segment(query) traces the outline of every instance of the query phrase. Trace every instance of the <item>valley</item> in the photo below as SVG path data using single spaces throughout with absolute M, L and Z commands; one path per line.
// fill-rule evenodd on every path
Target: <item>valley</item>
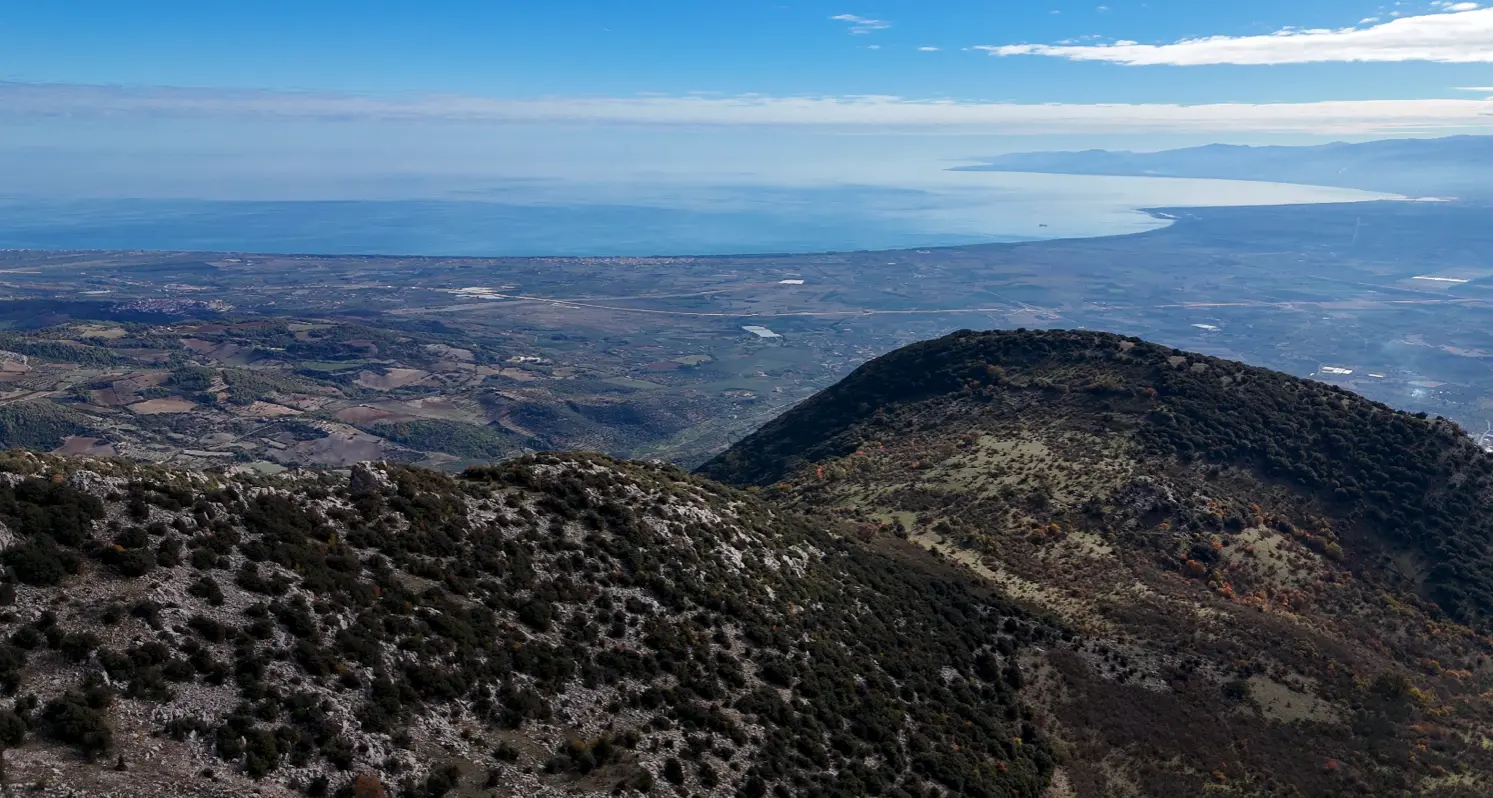
M 1123 237 L 923 250 L 722 257 L 590 258 L 429 258 L 206 253 L 0 252 L 0 437 L 7 443 L 193 467 L 229 463 L 266 472 L 297 465 L 343 466 L 364 459 L 386 459 L 451 470 L 524 450 L 582 449 L 696 465 L 867 360 L 901 346 L 964 328 L 1078 328 L 1111 330 L 1330 382 L 1402 408 L 1446 416 L 1477 432 L 1493 417 L 1493 343 L 1486 324 L 1493 280 L 1486 207 L 1465 204 L 1389 202 L 1347 205 L 1157 211 L 1176 218 L 1168 229 Z
M 67 0 L 0 6 L 0 798 L 1488 798 L 1493 795 L 1493 89 L 1491 3 L 946 3 L 454 2 L 267 3 Z

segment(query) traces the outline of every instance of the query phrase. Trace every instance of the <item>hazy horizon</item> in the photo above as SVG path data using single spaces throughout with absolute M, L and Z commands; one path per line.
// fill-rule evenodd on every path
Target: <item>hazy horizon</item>
M 586 256 L 693 255 L 895 249 L 1113 235 L 1153 230 L 1168 223 L 1142 208 L 1309 204 L 1387 199 L 1394 195 L 1336 188 L 1242 181 L 961 172 L 914 189 L 869 185 L 695 185 L 684 183 L 632 185 L 545 181 L 467 191 L 455 198 L 360 200 L 203 200 L 159 198 L 0 200 L 0 249 L 179 250 L 293 253 L 479 256 Z

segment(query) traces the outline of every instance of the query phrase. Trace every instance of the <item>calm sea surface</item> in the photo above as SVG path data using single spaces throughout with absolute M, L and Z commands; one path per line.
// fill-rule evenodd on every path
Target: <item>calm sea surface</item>
M 1272 205 L 1375 200 L 1387 196 L 1354 190 L 1232 181 L 946 172 L 916 188 L 890 188 L 884 185 L 791 186 L 600 183 L 509 184 L 436 198 L 290 202 L 180 199 L 0 199 L 0 248 L 213 250 L 329 254 L 460 255 L 604 255 L 723 254 L 902 248 L 1120 234 L 1148 230 L 1167 222 L 1137 210 L 1149 207 Z

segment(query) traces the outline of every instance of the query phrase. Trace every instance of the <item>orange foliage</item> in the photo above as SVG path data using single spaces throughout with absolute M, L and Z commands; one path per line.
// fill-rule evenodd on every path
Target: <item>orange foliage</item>
M 367 774 L 356 777 L 352 785 L 352 793 L 355 798 L 388 798 L 389 794 L 386 788 L 376 776 Z

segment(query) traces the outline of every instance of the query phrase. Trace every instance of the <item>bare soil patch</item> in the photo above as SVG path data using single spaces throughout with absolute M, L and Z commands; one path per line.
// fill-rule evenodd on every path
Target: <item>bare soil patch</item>
M 138 414 L 145 415 L 189 412 L 197 408 L 196 404 L 188 400 L 176 398 L 162 398 L 143 401 L 129 406 L 130 410 Z
M 356 381 L 359 385 L 378 390 L 387 390 L 405 387 L 418 383 L 430 376 L 429 372 L 417 369 L 401 368 L 389 368 L 383 375 L 370 371 L 361 371 Z
M 289 416 L 300 415 L 302 411 L 282 405 L 263 401 L 256 401 L 245 409 L 244 415 L 262 418 L 275 418 Z
M 80 329 L 78 333 L 79 337 L 109 340 L 114 340 L 125 337 L 127 333 L 122 327 L 115 327 L 91 326 Z
M 115 456 L 117 453 L 113 444 L 102 439 L 82 436 L 70 436 L 65 438 L 62 445 L 53 452 L 57 454 L 109 457 Z
M 383 459 L 383 440 L 360 432 L 350 433 L 337 433 L 318 440 L 300 443 L 285 452 L 270 452 L 269 457 L 277 460 L 324 465 L 345 466 L 359 462 Z
M 427 351 L 443 359 L 463 361 L 471 361 L 475 358 L 473 352 L 467 349 L 454 347 L 444 344 L 430 344 L 425 347 Z
M 402 414 L 380 408 L 364 405 L 359 405 L 338 410 L 334 415 L 336 419 L 345 423 L 357 425 L 368 424 L 384 420 L 397 420 L 407 418 Z

